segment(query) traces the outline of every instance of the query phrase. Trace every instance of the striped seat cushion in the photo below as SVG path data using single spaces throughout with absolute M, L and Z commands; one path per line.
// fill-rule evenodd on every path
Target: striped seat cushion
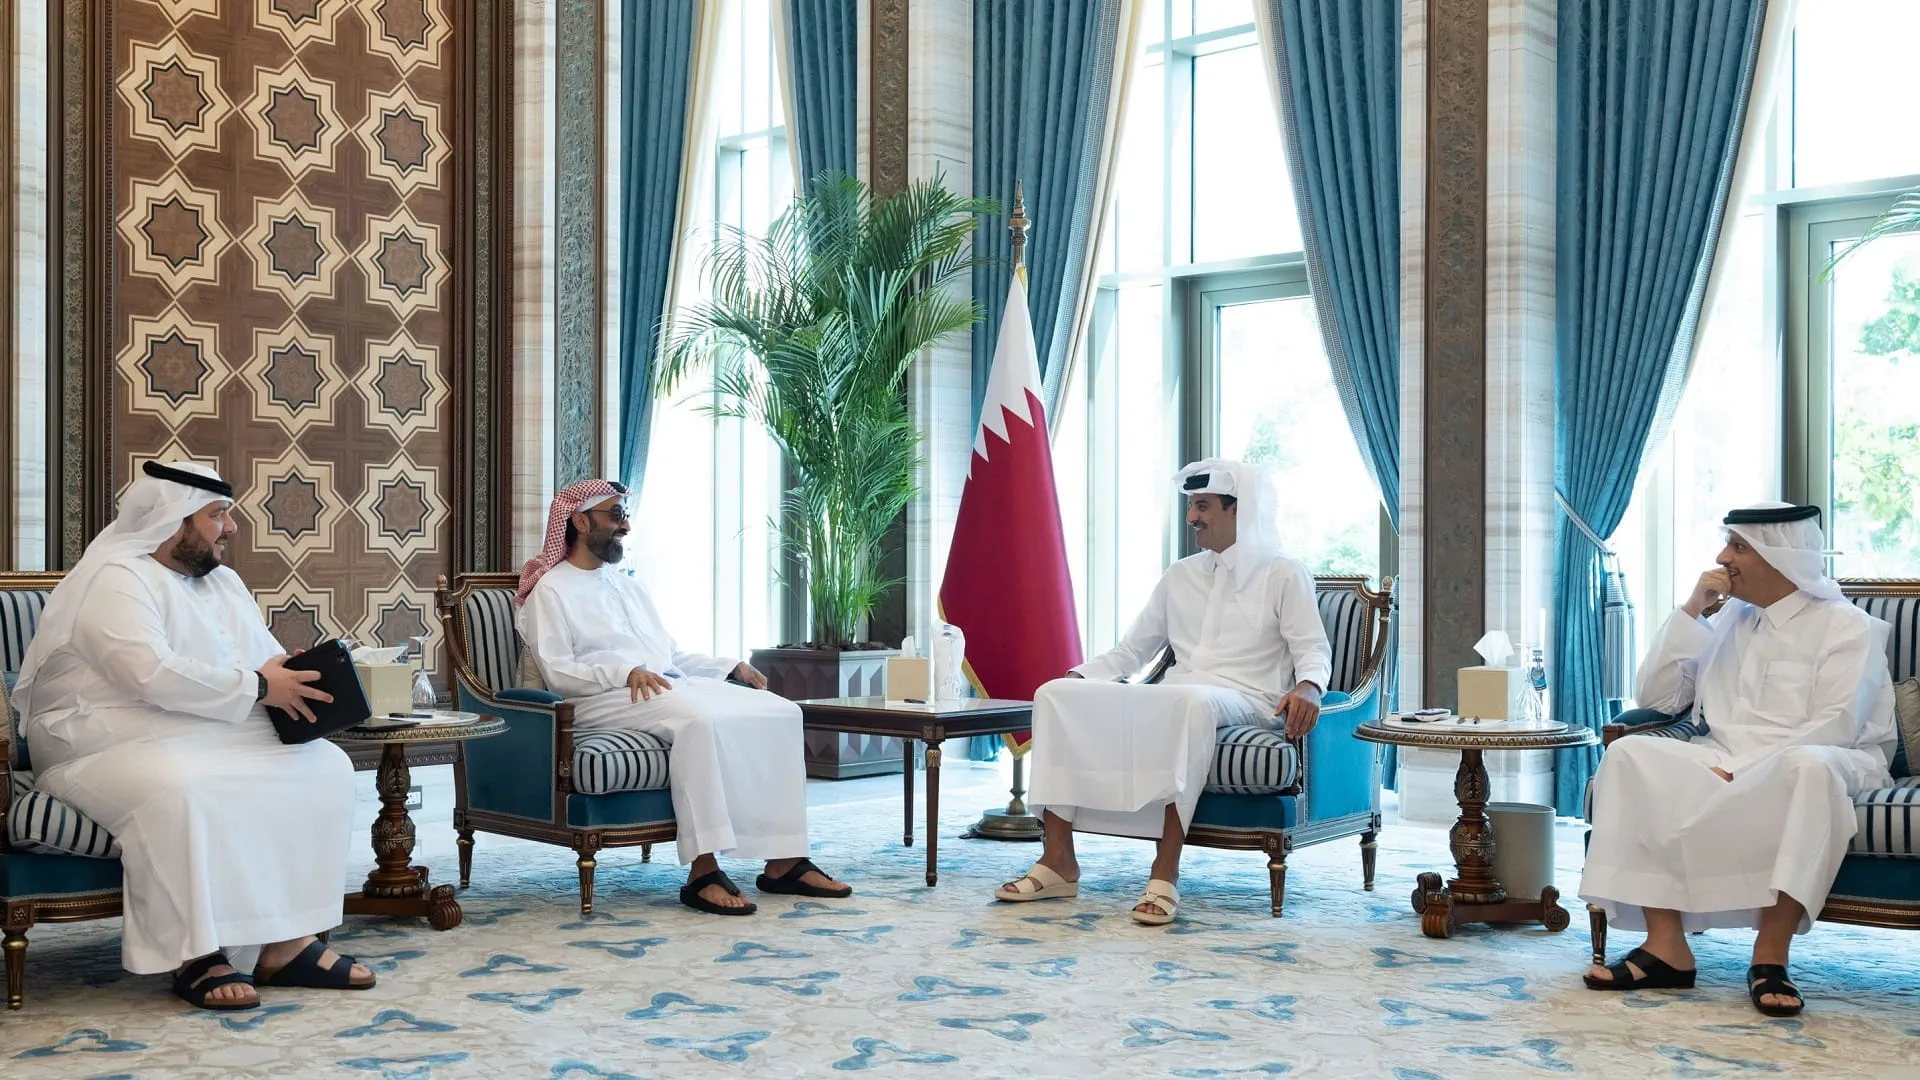
M 10 693 L 51 590 L 0 590 L 0 672 L 6 672 L 6 690 Z M 26 745 L 20 733 L 20 717 L 8 702 L 7 712 L 13 721 L 9 768 L 24 770 L 32 768 Z
M 1851 853 L 1885 856 L 1920 856 L 1920 777 L 1907 777 L 1896 780 L 1894 786 L 1860 793 L 1854 800 L 1858 829 L 1848 845 Z
M 614 730 L 583 733 L 574 736 L 573 787 L 576 792 L 590 794 L 665 789 L 669 786 L 668 766 L 669 742 L 653 734 L 631 731 Z
M 463 604 L 462 619 L 469 652 L 468 661 L 484 688 L 491 692 L 514 688 L 517 684 L 520 648 L 515 623 L 511 591 L 506 589 L 477 589 L 470 593 Z
M 117 840 L 103 828 L 74 808 L 46 793 L 32 788 L 32 773 L 12 773 L 11 779 L 10 805 L 7 816 L 8 840 L 17 851 L 70 854 L 95 858 L 114 858 L 121 853 Z
M 1370 611 L 1363 597 L 1349 588 L 1323 588 L 1316 593 L 1317 607 L 1330 643 L 1332 655 L 1332 671 L 1326 689 L 1330 691 L 1351 692 L 1357 686 L 1365 659 L 1367 621 Z
M 1214 758 L 1204 790 L 1212 793 L 1262 795 L 1278 794 L 1293 786 L 1297 777 L 1298 761 L 1296 748 L 1278 731 L 1262 727 L 1239 726 L 1221 729 L 1218 733 Z

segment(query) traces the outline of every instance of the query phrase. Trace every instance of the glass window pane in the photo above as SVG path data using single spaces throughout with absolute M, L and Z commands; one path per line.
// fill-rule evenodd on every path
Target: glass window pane
M 1920 5 L 1910 0 L 1824 0 L 1797 7 L 1793 65 L 1793 173 L 1795 186 L 1813 186 L 1920 173 L 1920 141 L 1911 137 L 1912 44 L 1920 35 Z
M 1122 629 L 1144 605 L 1167 564 L 1168 514 L 1175 498 L 1168 481 L 1173 470 L 1169 467 L 1163 335 L 1164 299 L 1162 286 L 1152 285 L 1120 290 L 1116 317 L 1117 351 L 1114 427 L 1116 452 L 1114 540 L 1116 576 L 1115 607 Z
M 1256 43 L 1194 59 L 1193 261 L 1206 262 L 1301 250 L 1302 242 L 1271 93 Z
M 1193 0 L 1193 33 L 1197 35 L 1251 24 L 1254 18 L 1253 4 L 1248 0 Z
M 1165 184 L 1167 156 L 1164 145 L 1165 64 L 1157 58 L 1143 64 L 1133 77 L 1120 154 L 1118 186 L 1113 211 L 1114 266 L 1121 272 L 1150 270 L 1165 263 Z
M 1831 277 L 1832 522 L 1828 542 L 1836 550 L 1835 573 L 1846 576 L 1910 576 L 1920 564 L 1920 392 L 1920 260 L 1920 235 L 1885 237 L 1855 252 Z
M 1359 453 L 1333 383 L 1310 298 L 1298 297 L 1221 306 L 1216 317 L 1220 454 L 1266 465 L 1274 472 L 1280 497 L 1278 518 L 1284 550 L 1316 573 L 1376 574 L 1379 566 L 1379 492 Z
M 771 15 L 769 0 L 744 0 L 743 15 L 746 29 L 742 69 L 742 131 L 751 132 L 764 130 L 783 122 L 774 114 Z

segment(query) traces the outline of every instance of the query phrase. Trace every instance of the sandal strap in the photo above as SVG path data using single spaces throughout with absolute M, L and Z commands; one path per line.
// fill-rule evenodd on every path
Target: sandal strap
M 696 894 L 711 885 L 718 885 L 731 896 L 741 896 L 742 891 L 723 870 L 717 869 L 688 883 L 686 887 Z
M 1057 873 L 1037 861 L 1020 877 L 1008 882 L 1006 887 L 1011 891 L 1023 894 L 1036 892 L 1059 885 L 1068 884 L 1066 880 Z M 1029 890 L 1019 888 L 1020 883 L 1031 880 L 1036 887 Z
M 217 951 L 187 964 L 177 971 L 174 977 L 177 984 L 184 986 L 192 986 L 204 977 L 214 967 L 225 965 L 232 966 L 223 951 Z
M 801 881 L 808 872 L 816 873 L 828 881 L 837 883 L 837 880 L 813 863 L 809 857 L 799 858 L 790 870 L 781 876 L 779 880 L 797 883 Z
M 1749 992 L 1756 995 L 1773 994 L 1800 998 L 1802 995 L 1788 977 L 1786 966 L 1777 964 L 1757 964 L 1749 966 L 1748 975 Z

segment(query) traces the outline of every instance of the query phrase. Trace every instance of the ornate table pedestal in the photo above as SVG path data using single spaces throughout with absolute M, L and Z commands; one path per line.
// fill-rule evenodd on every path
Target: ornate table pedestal
M 1387 726 L 1376 721 L 1361 725 L 1354 734 L 1364 741 L 1393 745 L 1456 750 L 1462 754 L 1454 785 L 1461 814 L 1449 833 L 1456 876 L 1445 881 L 1439 873 L 1421 872 L 1411 898 L 1412 911 L 1421 916 L 1423 934 L 1446 939 L 1462 923 L 1515 924 L 1539 923 L 1555 933 L 1568 927 L 1571 916 L 1559 904 L 1559 891 L 1549 884 L 1537 897 L 1511 897 L 1493 874 L 1492 859 L 1498 843 L 1485 811 L 1491 787 L 1482 752 L 1503 749 L 1559 749 L 1586 746 L 1598 741 L 1594 732 L 1580 727 L 1549 732 L 1477 733 L 1456 730 L 1426 731 Z
M 461 925 L 462 913 L 451 885 L 431 886 L 428 867 L 411 865 L 416 829 L 405 804 L 412 785 L 406 753 L 407 744 L 454 742 L 499 734 L 505 730 L 505 722 L 497 717 L 485 716 L 471 722 L 455 725 L 426 724 L 383 731 L 343 731 L 329 737 L 340 743 L 378 742 L 384 745 L 375 783 L 382 806 L 370 830 L 375 863 L 360 892 L 345 896 L 345 914 L 425 918 L 434 930 L 448 930 Z

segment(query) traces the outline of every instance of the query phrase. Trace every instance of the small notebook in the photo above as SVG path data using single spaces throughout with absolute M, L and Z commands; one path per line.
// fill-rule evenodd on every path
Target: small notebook
M 321 678 L 311 685 L 331 694 L 332 702 L 308 701 L 307 706 L 315 718 L 312 723 L 284 709 L 268 706 L 267 712 L 281 741 L 288 744 L 304 743 L 336 733 L 368 719 L 371 709 L 354 668 L 350 652 L 342 641 L 335 639 L 288 658 L 284 663 L 290 669 L 319 671 Z

